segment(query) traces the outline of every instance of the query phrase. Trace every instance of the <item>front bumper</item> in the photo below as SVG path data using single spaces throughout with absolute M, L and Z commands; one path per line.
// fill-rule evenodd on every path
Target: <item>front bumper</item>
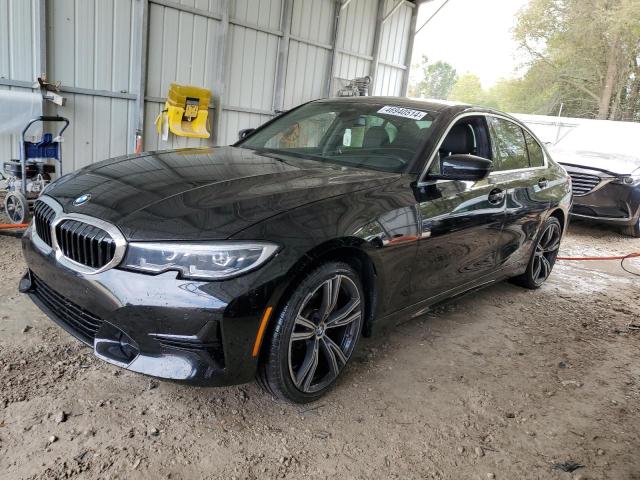
M 204 282 L 178 279 L 174 271 L 155 276 L 115 269 L 89 275 L 74 271 L 58 263 L 52 253 L 46 254 L 33 244 L 30 229 L 23 238 L 23 251 L 29 270 L 20 283 L 20 290 L 27 294 L 53 321 L 93 349 L 96 356 L 108 362 L 132 371 L 160 378 L 209 386 L 218 386 L 245 383 L 253 379 L 258 362 L 252 352 L 262 314 L 275 291 L 269 283 L 253 290 L 250 277 L 222 282 Z
M 638 223 L 640 216 L 640 185 L 633 186 L 609 182 L 600 188 L 596 189 L 585 195 L 575 195 L 573 198 L 572 216 L 620 226 L 630 226 Z

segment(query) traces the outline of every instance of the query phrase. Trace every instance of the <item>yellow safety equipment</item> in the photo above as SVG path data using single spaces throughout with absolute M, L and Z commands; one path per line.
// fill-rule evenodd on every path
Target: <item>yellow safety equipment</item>
M 158 133 L 167 141 L 168 131 L 178 136 L 196 138 L 210 138 L 210 133 L 208 129 L 208 110 L 211 97 L 211 91 L 207 89 L 193 86 L 171 83 L 164 109 L 158 116 L 155 122 Z

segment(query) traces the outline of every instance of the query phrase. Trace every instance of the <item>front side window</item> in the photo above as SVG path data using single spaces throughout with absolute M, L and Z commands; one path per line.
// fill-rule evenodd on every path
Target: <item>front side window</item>
M 524 131 L 525 138 L 528 150 L 529 156 L 529 162 L 531 167 L 539 167 L 544 166 L 544 155 L 542 147 L 534 137 L 526 131 Z
M 241 147 L 263 152 L 284 154 L 337 164 L 393 172 L 405 172 L 423 142 L 429 138 L 435 113 L 389 105 L 358 102 L 337 101 L 333 102 L 316 102 L 305 105 L 277 119 L 237 145 Z
M 493 117 L 488 118 L 490 126 L 493 155 L 493 171 L 506 171 L 520 169 L 529 168 L 529 161 L 526 142 L 522 128 L 513 122 L 504 119 Z
M 449 130 L 446 136 L 442 142 L 437 153 L 435 161 L 432 162 L 429 171 L 430 175 L 436 175 L 440 174 L 441 160 L 452 154 L 460 154 L 477 156 L 491 160 L 491 153 L 486 121 L 484 115 L 466 117 L 456 122 Z

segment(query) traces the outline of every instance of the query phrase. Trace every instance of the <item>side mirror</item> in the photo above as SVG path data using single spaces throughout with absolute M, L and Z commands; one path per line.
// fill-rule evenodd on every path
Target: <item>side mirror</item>
M 243 129 L 239 131 L 238 136 L 239 136 L 239 140 L 243 140 L 244 139 L 253 133 L 256 129 L 254 128 L 246 128 L 248 129 Z
M 492 166 L 492 161 L 481 157 L 467 154 L 454 154 L 447 157 L 440 159 L 440 172 L 436 174 L 429 174 L 428 179 L 439 179 L 465 181 L 478 181 L 487 177 L 491 170 Z

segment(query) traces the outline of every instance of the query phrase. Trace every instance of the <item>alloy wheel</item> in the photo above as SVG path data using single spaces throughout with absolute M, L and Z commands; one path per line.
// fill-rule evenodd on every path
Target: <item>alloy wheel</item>
M 533 261 L 533 266 L 532 273 L 533 279 L 536 285 L 541 285 L 549 276 L 555 263 L 561 240 L 561 231 L 560 226 L 556 223 L 550 223 L 540 238 L 535 251 Z
M 332 383 L 347 363 L 354 349 L 361 328 L 363 313 L 363 307 L 359 291 L 355 283 L 346 275 L 338 274 L 326 280 L 304 299 L 298 311 L 289 342 L 288 363 L 290 376 L 297 389 L 305 393 L 313 393 L 323 389 Z

